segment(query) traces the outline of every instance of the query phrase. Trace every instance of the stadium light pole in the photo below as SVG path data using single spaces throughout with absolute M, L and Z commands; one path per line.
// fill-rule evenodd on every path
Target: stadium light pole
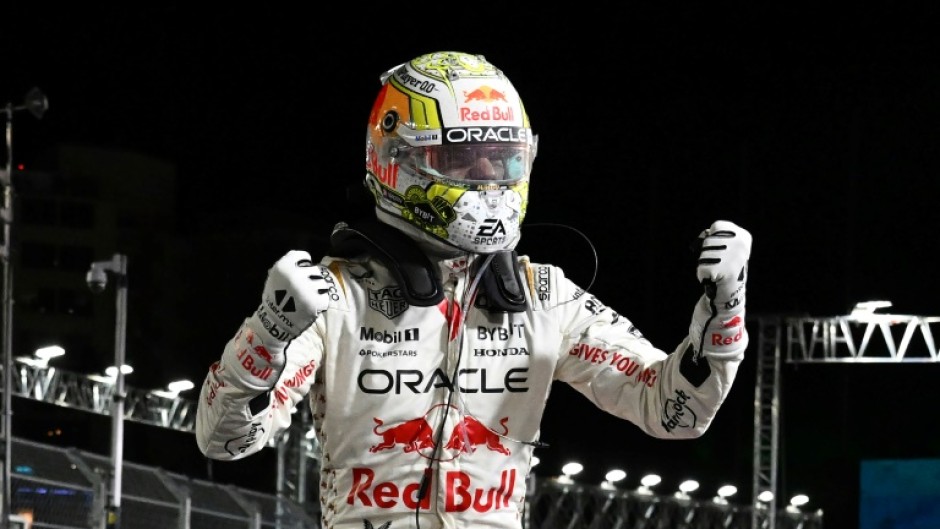
M 21 105 L 6 104 L 2 110 L 6 119 L 5 132 L 6 156 L 5 166 L 0 174 L 4 194 L 3 205 L 0 215 L 3 223 L 3 243 L 0 251 L 3 261 L 3 320 L 2 324 L 3 350 L 3 410 L 2 435 L 4 440 L 3 459 L 3 484 L 0 505 L 0 528 L 8 529 L 11 514 L 12 397 L 13 365 L 12 336 L 13 274 L 11 240 L 13 217 L 13 189 L 12 166 L 13 151 L 12 146 L 12 131 L 13 115 L 18 111 L 27 110 L 37 119 L 41 119 L 48 107 L 47 97 L 35 86 L 26 95 Z
M 112 425 L 111 440 L 112 478 L 109 502 L 106 513 L 106 528 L 115 529 L 120 527 L 120 514 L 122 485 L 124 421 L 125 381 L 125 354 L 127 298 L 127 256 L 115 253 L 110 261 L 94 261 L 86 275 L 86 281 L 90 289 L 96 293 L 103 292 L 107 285 L 108 273 L 117 278 L 116 299 L 115 348 L 114 354 L 115 378 L 111 410 Z

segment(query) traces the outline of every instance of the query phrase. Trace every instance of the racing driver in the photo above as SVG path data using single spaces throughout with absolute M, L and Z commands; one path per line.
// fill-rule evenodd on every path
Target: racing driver
M 699 234 L 696 275 L 705 288 L 693 310 L 687 335 L 668 353 L 650 343 L 629 320 L 571 281 L 558 266 L 533 262 L 516 252 L 538 143 L 519 95 L 502 71 L 479 55 L 448 51 L 425 54 L 386 71 L 368 120 L 364 184 L 375 199 L 376 219 L 335 225 L 327 255 L 316 261 L 305 250 L 289 250 L 269 269 L 258 308 L 244 320 L 210 368 L 201 390 L 196 425 L 197 446 L 209 459 L 236 460 L 258 452 L 289 425 L 296 407 L 307 398 L 321 452 L 320 501 L 322 526 L 327 529 L 521 528 L 532 451 L 540 445 L 540 423 L 553 381 L 566 382 L 601 409 L 630 422 L 653 437 L 671 439 L 697 438 L 707 430 L 727 395 L 749 341 L 745 324 L 745 285 L 752 235 L 731 221 L 718 220 Z

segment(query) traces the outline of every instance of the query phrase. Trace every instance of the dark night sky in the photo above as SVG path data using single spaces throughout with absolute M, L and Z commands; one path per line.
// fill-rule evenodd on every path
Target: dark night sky
M 636 323 L 653 342 L 669 352 L 685 332 L 698 293 L 688 243 L 715 219 L 728 218 L 750 229 L 754 237 L 748 297 L 749 316 L 798 312 L 821 316 L 843 314 L 858 300 L 891 299 L 896 313 L 937 315 L 940 277 L 935 271 L 940 127 L 940 83 L 935 8 L 840 10 L 790 4 L 763 7 L 623 6 L 617 15 L 589 6 L 578 12 L 542 8 L 541 21 L 491 5 L 417 19 L 369 11 L 336 20 L 267 9 L 206 14 L 172 6 L 131 13 L 91 6 L 79 13 L 10 6 L 0 36 L 5 51 L 0 82 L 2 101 L 17 101 L 33 85 L 49 96 L 50 110 L 41 121 L 17 117 L 15 151 L 24 160 L 52 143 L 69 142 L 142 152 L 178 164 L 179 190 L 178 233 L 249 229 L 259 223 L 293 222 L 285 230 L 316 230 L 325 237 L 333 223 L 352 214 L 343 193 L 362 178 L 363 131 L 381 71 L 421 53 L 448 48 L 480 53 L 505 70 L 521 94 L 540 141 L 522 250 L 535 260 L 556 262 L 583 286 L 593 277 L 591 249 L 569 233 L 533 225 L 540 222 L 565 223 L 588 234 L 600 258 L 593 293 Z M 817 496 L 836 527 L 854 515 L 859 457 L 940 457 L 937 426 L 916 421 L 936 398 L 940 365 L 909 366 L 809 366 L 785 369 L 785 486 Z M 649 469 L 717 481 L 734 480 L 749 494 L 753 435 L 753 361 L 749 361 L 711 432 L 689 444 L 654 440 L 589 408 L 586 400 L 561 386 L 553 394 L 545 424 L 545 475 L 555 474 L 567 454 L 622 462 L 634 480 Z M 226 291 L 215 317 L 218 329 L 234 329 L 259 296 L 264 274 L 257 258 L 240 263 L 193 262 L 184 283 L 218 293 L 223 279 L 258 277 Z M 229 336 L 208 331 L 195 339 L 191 378 L 198 381 Z M 569 423 L 574 415 L 597 428 Z

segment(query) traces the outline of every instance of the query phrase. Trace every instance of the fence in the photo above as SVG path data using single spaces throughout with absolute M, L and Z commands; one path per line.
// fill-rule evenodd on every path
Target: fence
M 530 529 L 762 529 L 769 527 L 770 517 L 768 512 L 759 513 L 759 527 L 752 527 L 753 506 L 654 494 L 643 494 L 636 491 L 560 482 L 552 479 L 541 479 L 535 485 L 529 496 L 526 527 Z M 783 509 L 774 517 L 775 527 L 781 529 L 823 529 L 823 519 L 821 513 L 807 513 Z
M 124 461 L 120 527 L 125 529 L 315 529 L 320 523 L 291 501 L 272 495 L 226 485 L 204 481 Z M 14 438 L 12 451 L 11 512 L 32 518 L 32 529 L 100 529 L 106 527 L 105 512 L 109 482 L 110 458 L 78 450 L 50 446 Z
M 201 480 L 124 461 L 120 529 L 320 529 L 315 505 L 308 505 L 309 510 L 294 502 L 274 495 Z M 759 529 L 751 527 L 752 507 L 665 496 L 530 477 L 529 493 L 523 526 L 529 529 Z M 32 518 L 32 529 L 102 529 L 107 526 L 105 516 L 110 480 L 110 458 L 72 448 L 62 448 L 14 438 L 12 455 L 11 512 Z M 783 510 L 775 517 L 776 527 L 784 529 L 822 529 L 822 515 Z

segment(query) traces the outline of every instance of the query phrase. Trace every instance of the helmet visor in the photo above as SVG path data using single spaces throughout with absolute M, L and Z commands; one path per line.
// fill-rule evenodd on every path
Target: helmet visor
M 404 149 L 399 164 L 410 169 L 416 174 L 420 174 L 433 179 L 445 179 L 459 183 L 476 184 L 513 184 L 527 177 L 530 171 L 535 154 L 534 146 L 526 143 L 498 143 L 478 144 L 444 145 L 409 147 Z

